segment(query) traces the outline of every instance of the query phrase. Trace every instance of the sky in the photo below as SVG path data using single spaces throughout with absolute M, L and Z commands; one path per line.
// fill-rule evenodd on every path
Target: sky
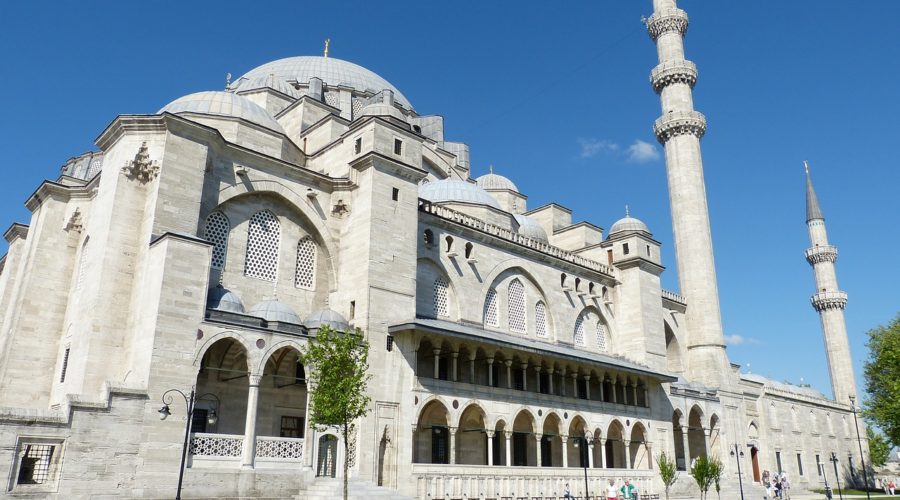
M 324 38 L 331 38 L 330 55 L 370 68 L 402 91 L 421 115 L 443 115 L 446 139 L 470 144 L 473 177 L 493 170 L 512 179 L 527 196 L 531 209 L 553 201 L 573 209 L 573 217 L 608 228 L 629 209 L 647 224 L 663 248 L 663 287 L 678 291 L 664 162 L 651 128 L 661 109 L 647 79 L 657 62 L 655 49 L 640 19 L 652 13 L 652 0 L 541 2 L 308 2 L 156 1 L 152 2 L 40 1 L 0 3 L 0 95 L 7 95 L 0 133 L 4 179 L 0 186 L 0 226 L 30 221 L 23 203 L 43 179 L 55 179 L 65 159 L 96 148 L 94 139 L 118 114 L 153 113 L 175 98 L 198 91 L 222 89 L 229 71 L 235 78 L 264 62 L 296 55 L 321 55 Z M 813 274 L 802 253 L 809 245 L 805 224 L 803 160 L 809 160 L 831 241 L 839 247 L 838 280 L 850 298 L 845 314 L 860 388 L 867 330 L 891 320 L 900 310 L 898 255 L 900 105 L 897 96 L 897 26 L 887 20 L 900 18 L 900 2 L 853 2 L 826 0 L 735 2 L 681 0 L 691 20 L 685 43 L 686 57 L 698 65 L 700 77 L 694 92 L 695 108 L 706 115 L 709 126 L 702 148 L 723 319 L 730 360 L 755 373 L 831 392 L 819 320 L 808 299 L 814 291 Z

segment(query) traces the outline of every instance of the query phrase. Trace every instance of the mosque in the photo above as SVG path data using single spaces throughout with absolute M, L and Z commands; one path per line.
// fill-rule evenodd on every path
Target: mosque
M 807 222 L 811 244 L 805 255 L 816 275 L 812 305 L 820 316 L 835 396 L 741 372 L 725 353 L 700 147 L 707 121 L 691 104 L 697 69 L 682 50 L 689 17 L 670 0 L 656 0 L 647 27 L 660 59 L 650 75 L 651 88 L 660 96 L 662 113 L 652 127 L 665 152 L 680 292 L 660 288 L 662 248 L 647 225 L 628 213 L 605 230 L 593 222 L 574 222 L 572 211 L 558 202 L 532 208 L 513 180 L 494 173 L 472 178 L 469 147 L 446 133 L 442 116 L 420 115 L 401 91 L 369 69 L 332 57 L 295 56 L 261 65 L 218 90 L 179 97 L 153 114 L 117 116 L 98 136 L 96 150 L 68 160 L 56 180 L 43 182 L 27 199 L 30 224 L 13 223 L 4 234 L 10 248 L 0 263 L 0 470 L 6 474 L 5 494 L 33 498 L 171 498 L 178 487 L 185 497 L 335 498 L 346 459 L 354 495 L 410 500 L 560 498 L 567 483 L 576 496 L 630 478 L 645 495 L 662 493 L 655 458 L 665 451 L 682 471 L 673 491 L 686 496 L 697 491 L 686 469 L 699 456 L 716 456 L 725 463 L 724 499 L 759 490 L 764 473 L 787 472 L 795 489 L 818 488 L 827 479 L 851 480 L 861 471 L 851 397 L 857 396 L 843 315 L 847 300 L 834 275 L 837 249 L 829 243 L 822 210 L 807 176 Z M 357 425 L 346 457 L 339 433 L 309 426 L 307 372 L 297 353 L 322 326 L 363 329 L 370 346 L 370 412 Z M 183 482 L 178 474 L 185 446 Z

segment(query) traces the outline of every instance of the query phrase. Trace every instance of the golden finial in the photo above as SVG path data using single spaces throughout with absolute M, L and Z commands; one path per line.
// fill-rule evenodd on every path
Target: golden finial
M 326 38 L 324 44 L 324 57 L 327 58 L 329 54 L 330 38 Z

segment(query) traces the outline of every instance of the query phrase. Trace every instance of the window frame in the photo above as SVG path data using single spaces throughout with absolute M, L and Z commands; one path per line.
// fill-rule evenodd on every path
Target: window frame
M 16 494 L 47 493 L 57 493 L 62 464 L 65 456 L 66 440 L 61 438 L 54 438 L 27 436 L 17 436 L 12 467 L 6 492 Z M 47 479 L 42 483 L 37 484 L 19 483 L 19 477 L 21 473 L 22 460 L 26 451 L 25 446 L 52 446 L 53 450 L 48 467 Z

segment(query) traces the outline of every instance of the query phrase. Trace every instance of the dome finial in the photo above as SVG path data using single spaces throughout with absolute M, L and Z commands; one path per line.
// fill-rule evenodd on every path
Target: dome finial
M 325 58 L 328 58 L 329 54 L 330 38 L 326 38 L 324 42 L 324 54 L 323 54 Z
M 232 74 L 229 72 L 227 72 L 226 75 L 226 83 L 225 88 L 226 90 L 230 87 L 232 78 Z
M 489 173 L 492 174 L 493 174 L 493 166 L 491 163 L 489 166 Z
M 626 217 L 630 217 L 630 213 L 628 204 L 626 204 L 625 207 L 625 215 Z

